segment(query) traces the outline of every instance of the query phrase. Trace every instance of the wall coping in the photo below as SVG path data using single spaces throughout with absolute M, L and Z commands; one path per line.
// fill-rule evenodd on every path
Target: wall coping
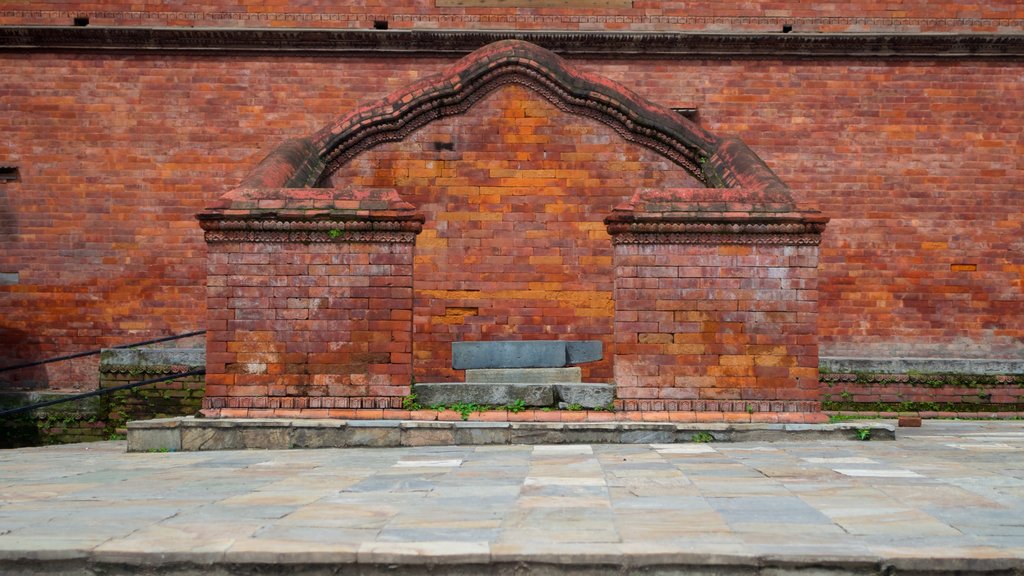
M 150 369 L 162 370 L 169 366 L 179 366 L 189 368 L 205 368 L 205 348 L 118 348 L 116 349 L 105 349 L 101 351 L 99 368 L 101 372 L 116 372 L 128 368 L 137 369 L 143 371 Z
M 33 50 L 37 51 L 88 50 L 102 51 L 127 50 L 136 52 L 269 53 L 282 55 L 324 53 L 380 57 L 408 56 L 413 57 L 462 56 L 493 42 L 511 39 L 529 41 L 565 56 L 590 58 L 651 59 L 764 57 L 779 58 L 944 58 L 1021 59 L 1024 55 L 1024 33 L 901 33 L 879 32 L 858 33 L 658 32 L 459 30 L 379 30 L 288 28 L 144 27 L 0 26 L 0 50 Z
M 886 358 L 823 357 L 818 358 L 820 367 L 834 373 L 850 373 L 905 374 L 911 372 L 992 375 L 1024 374 L 1024 359 L 979 359 L 957 358 L 916 358 L 912 357 Z
M 196 216 L 208 242 L 379 242 L 410 243 L 422 229 L 425 218 L 392 189 L 274 188 L 238 188 L 228 192 Z

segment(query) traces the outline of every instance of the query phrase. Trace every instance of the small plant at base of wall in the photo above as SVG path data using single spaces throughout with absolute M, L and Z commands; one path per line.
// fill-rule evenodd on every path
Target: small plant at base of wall
M 696 432 L 691 437 L 691 441 L 695 443 L 707 443 L 711 442 L 715 440 L 711 434 L 707 432 Z

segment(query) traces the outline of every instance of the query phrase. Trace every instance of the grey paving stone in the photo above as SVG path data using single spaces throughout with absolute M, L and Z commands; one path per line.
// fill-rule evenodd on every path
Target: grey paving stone
M 411 571 L 463 574 L 514 572 L 514 568 L 578 574 L 624 573 L 809 574 L 899 573 L 934 574 L 999 570 L 1009 574 L 1024 571 L 1024 496 L 1012 451 L 957 447 L 1001 443 L 1024 450 L 1024 422 L 935 424 L 893 442 L 808 441 L 729 444 L 565 444 L 567 424 L 501 423 L 430 423 L 414 426 L 392 422 L 357 424 L 358 431 L 459 430 L 461 425 L 556 436 L 542 445 L 450 446 L 125 454 L 125 443 L 0 451 L 0 573 L 80 573 L 115 562 L 129 572 L 177 574 L 185 565 L 208 574 L 227 573 L 225 561 L 256 574 L 286 563 L 296 574 L 329 564 L 335 571 L 377 573 Z M 834 471 L 844 465 L 879 471 L 913 470 L 922 478 L 852 477 Z
M 587 409 L 600 408 L 605 408 L 611 405 L 614 399 L 615 391 L 615 385 L 591 383 L 555 383 L 554 387 L 556 396 L 560 402 L 570 405 L 577 405 Z
M 554 405 L 554 387 L 548 384 L 529 384 L 510 382 L 502 383 L 424 383 L 416 385 L 417 400 L 424 406 L 463 404 L 476 404 L 482 406 L 502 406 L 521 400 L 527 407 L 545 407 Z
M 566 383 L 577 383 L 582 381 L 582 369 L 578 367 L 563 367 L 559 368 L 512 368 L 490 369 L 466 369 L 465 374 L 465 381 L 471 383 L 500 383 L 504 382 L 525 383 L 539 383 L 548 384 L 565 382 Z
M 732 525 L 738 523 L 751 523 L 755 522 L 783 524 L 813 524 L 832 525 L 832 519 L 797 497 L 789 496 L 743 496 L 726 498 L 720 497 L 708 498 L 708 503 Z

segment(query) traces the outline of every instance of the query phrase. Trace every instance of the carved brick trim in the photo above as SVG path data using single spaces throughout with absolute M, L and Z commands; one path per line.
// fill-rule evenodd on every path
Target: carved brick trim
M 301 28 L 268 29 L 30 26 L 0 26 L 0 50 L 99 50 L 304 53 L 321 52 L 394 57 L 398 55 L 425 57 L 444 55 L 461 56 L 496 41 L 514 39 L 537 44 L 562 55 L 575 57 L 659 59 L 759 57 L 884 58 L 1024 58 L 1024 35 L 1000 33 L 798 33 L 614 32 L 597 31 L 577 32 L 542 31 L 332 30 Z M 733 22 L 725 18 L 693 17 L 692 23 L 715 24 Z M 762 18 L 764 25 L 791 23 L 794 19 Z M 883 25 L 898 25 L 899 19 L 884 19 Z M 1010 26 L 1021 27 L 1020 21 L 1008 21 Z M 736 19 L 745 24 L 755 18 Z
M 204 408 L 211 409 L 233 408 L 252 409 L 322 409 L 326 408 L 399 409 L 402 405 L 402 398 L 390 396 L 355 396 L 351 397 L 313 396 L 273 397 L 262 396 L 258 397 L 204 397 Z
M 753 245 L 819 245 L 821 238 L 820 234 L 739 234 L 733 233 L 711 234 L 683 233 L 623 233 L 612 236 L 612 243 L 616 245 L 639 244 L 653 245 L 658 244 L 690 244 L 713 245 L 730 244 Z
M 201 219 L 200 224 L 205 232 L 205 238 L 208 243 L 228 242 L 309 243 L 414 243 L 416 235 L 421 231 L 423 222 L 419 220 L 398 219 L 392 220 L 283 220 L 261 219 Z
M 461 59 L 446 70 L 390 95 L 382 101 L 353 111 L 310 137 L 326 167 L 318 181 L 289 181 L 287 186 L 316 186 L 353 157 L 384 142 L 399 141 L 415 130 L 437 119 L 462 114 L 488 94 L 504 85 L 515 83 L 529 87 L 563 111 L 597 120 L 613 128 L 626 140 L 651 148 L 679 165 L 696 178 L 707 184 L 710 180 L 704 171 L 718 169 L 703 165 L 718 149 L 719 141 L 714 135 L 665 108 L 645 100 L 611 80 L 582 72 L 558 56 L 534 44 L 516 41 L 507 41 L 488 45 Z
M 617 399 L 613 403 L 616 410 L 628 412 L 637 411 L 730 412 L 740 413 L 744 412 L 753 413 L 813 413 L 820 412 L 821 408 L 820 402 L 814 401 L 770 400 L 719 401 L 709 400 L 655 400 Z
M 569 91 L 566 84 L 558 83 L 534 67 L 511 62 L 496 67 L 476 78 L 472 78 L 458 89 L 441 98 L 377 121 L 370 127 L 355 131 L 347 138 L 340 138 L 331 143 L 332 151 L 324 155 L 327 166 L 324 174 L 331 174 L 356 156 L 383 143 L 403 140 L 411 133 L 436 119 L 463 114 L 479 101 L 497 89 L 510 84 L 518 84 L 531 89 L 563 112 L 594 119 L 612 128 L 626 141 L 646 147 L 673 161 L 703 183 L 707 184 L 707 178 L 700 164 L 701 152 L 693 144 L 686 143 L 662 130 L 647 126 L 624 110 L 620 102 L 589 99 Z
M 754 222 L 733 223 L 727 222 L 663 222 L 643 222 L 609 223 L 608 230 L 614 244 L 714 244 L 819 245 L 825 222 L 794 222 L 776 223 Z

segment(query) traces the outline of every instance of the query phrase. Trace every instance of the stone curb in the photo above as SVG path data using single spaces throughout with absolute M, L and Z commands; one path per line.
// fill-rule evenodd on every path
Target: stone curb
M 364 420 L 260 419 L 227 418 L 212 419 L 182 417 L 128 422 L 128 452 L 316 448 L 515 444 L 671 443 L 806 440 L 895 440 L 895 426 L 876 422 L 824 424 L 757 424 L 626 422 L 490 422 L 468 421 Z
M 196 554 L 186 549 L 148 553 L 144 552 L 116 555 L 99 552 L 64 557 L 52 556 L 42 558 L 27 551 L 0 550 L 0 572 L 38 575 L 110 573 L 125 574 L 156 570 L 163 575 L 280 573 L 284 564 L 290 573 L 327 574 L 350 566 L 363 575 L 390 574 L 482 574 L 552 574 L 593 575 L 653 570 L 660 574 L 712 573 L 722 575 L 780 574 L 885 575 L 896 573 L 913 575 L 978 573 L 1019 574 L 1024 570 L 1024 557 L 904 557 L 889 559 L 865 555 L 754 555 L 690 552 L 681 552 L 666 545 L 582 544 L 559 544 L 560 552 L 542 544 L 537 551 L 518 545 L 492 547 L 485 542 L 428 542 L 406 543 L 367 542 L 355 549 L 331 549 L 325 546 L 310 551 L 284 550 L 231 550 Z

